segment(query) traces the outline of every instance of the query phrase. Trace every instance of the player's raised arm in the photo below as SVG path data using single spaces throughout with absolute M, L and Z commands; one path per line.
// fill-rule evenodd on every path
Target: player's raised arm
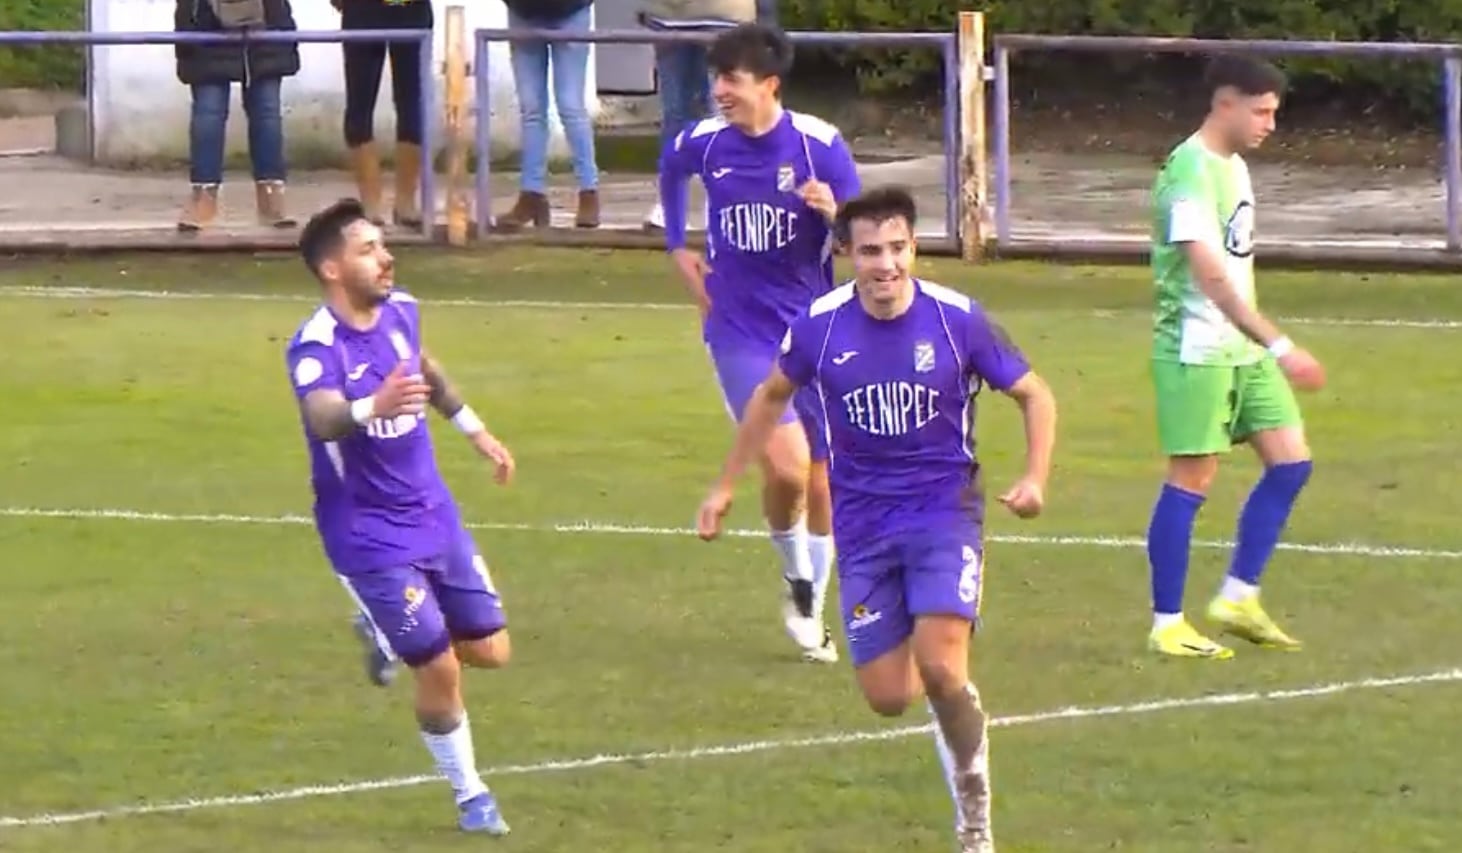
M 421 413 L 427 402 L 431 388 L 419 378 L 406 374 L 403 364 L 392 370 L 375 393 L 353 400 L 346 399 L 338 357 L 326 347 L 310 345 L 290 353 L 290 371 L 306 425 L 315 436 L 326 441 L 342 440 L 376 418 Z
M 421 366 L 423 378 L 430 389 L 429 401 L 431 406 L 466 436 L 482 456 L 494 462 L 497 468 L 496 477 L 501 484 L 511 479 L 515 466 L 515 461 L 506 447 L 488 431 L 483 421 L 467 403 L 446 374 L 440 363 L 423 348 L 421 352 Z

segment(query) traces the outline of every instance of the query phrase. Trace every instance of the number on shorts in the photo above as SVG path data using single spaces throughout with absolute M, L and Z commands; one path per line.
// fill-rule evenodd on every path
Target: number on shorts
M 963 565 L 958 586 L 957 593 L 961 601 L 967 604 L 975 603 L 979 595 L 980 589 L 980 583 L 981 561 L 980 554 L 973 546 L 965 545 L 962 551 L 962 559 Z
M 472 562 L 473 567 L 481 579 L 486 590 L 494 596 L 498 595 L 487 565 L 484 558 L 480 555 L 474 555 Z

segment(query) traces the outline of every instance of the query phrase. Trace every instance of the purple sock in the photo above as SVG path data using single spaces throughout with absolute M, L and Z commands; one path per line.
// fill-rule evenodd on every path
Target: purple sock
M 1181 614 L 1188 566 L 1192 533 L 1197 514 L 1204 502 L 1205 497 L 1165 483 L 1153 511 L 1147 538 L 1147 551 L 1149 559 L 1153 609 L 1156 614 Z
M 1277 545 L 1292 509 L 1312 470 L 1312 461 L 1278 464 L 1267 469 L 1248 497 L 1239 518 L 1237 540 L 1229 572 L 1230 576 L 1256 586 Z

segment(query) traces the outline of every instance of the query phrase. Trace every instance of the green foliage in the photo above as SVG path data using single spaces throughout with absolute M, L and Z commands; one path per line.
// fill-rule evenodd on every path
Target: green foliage
M 0 88 L 21 87 L 82 89 L 84 74 L 84 55 L 81 48 L 64 46 L 43 46 L 21 45 L 0 47 Z M 0 31 L 77 31 L 85 29 L 85 0 L 0 0 Z
M 989 32 L 1122 35 L 1140 34 L 1218 38 L 1258 38 L 1404 42 L 1454 40 L 1462 33 L 1462 0 L 1040 0 L 991 0 L 981 3 L 934 0 L 782 0 L 782 24 L 789 29 L 860 30 L 953 30 L 960 9 L 984 9 Z M 1439 72 L 1434 62 L 1413 60 L 1356 60 L 1294 57 L 1281 60 L 1302 94 L 1331 93 L 1339 87 L 1429 114 L 1436 107 Z M 940 65 L 933 51 L 856 51 L 829 53 L 825 57 L 857 73 L 863 92 L 871 94 L 935 85 Z M 1162 73 L 1166 66 L 1134 56 L 1029 52 L 1021 57 L 1021 71 L 1036 85 L 1075 73 L 1095 74 L 1130 73 L 1146 64 L 1150 78 Z

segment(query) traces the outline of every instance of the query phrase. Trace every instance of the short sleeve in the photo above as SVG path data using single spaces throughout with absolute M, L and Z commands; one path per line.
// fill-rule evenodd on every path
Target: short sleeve
M 1189 160 L 1173 163 L 1168 185 L 1160 201 L 1164 208 L 1167 220 L 1166 241 L 1172 244 L 1192 242 L 1216 243 L 1221 239 L 1217 212 L 1217 201 L 1206 172 Z
M 966 347 L 967 363 L 975 373 L 979 375 L 987 385 L 999 391 L 1007 391 L 1030 371 L 1029 363 L 1004 329 L 990 319 L 980 307 L 974 305 L 966 325 Z
M 344 386 L 342 371 L 339 358 L 332 348 L 320 343 L 303 343 L 291 347 L 287 354 L 287 364 L 291 383 L 298 398 L 302 399 L 309 393 L 319 390 L 334 390 L 343 392 Z
M 816 374 L 816 358 L 813 349 L 816 336 L 811 318 L 804 314 L 793 321 L 787 330 L 781 342 L 781 352 L 778 363 L 780 369 L 795 385 L 805 386 L 811 383 Z
M 822 176 L 830 188 L 837 203 L 841 206 L 861 193 L 861 185 L 854 158 L 842 135 L 838 133 L 832 140 L 823 153 L 823 163 Z

